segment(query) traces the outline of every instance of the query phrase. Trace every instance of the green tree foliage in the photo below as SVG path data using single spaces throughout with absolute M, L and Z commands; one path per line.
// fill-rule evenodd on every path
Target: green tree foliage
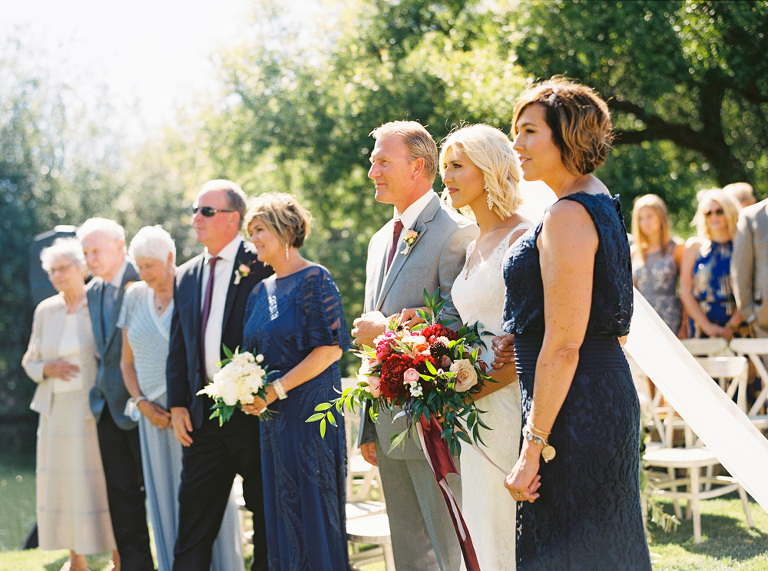
M 762 194 L 768 182 L 766 175 L 768 136 L 765 113 L 768 109 L 768 36 L 768 1 L 642 1 L 559 0 L 551 2 L 526 2 L 520 13 L 521 40 L 515 48 L 520 65 L 538 78 L 562 73 L 594 87 L 606 98 L 614 114 L 618 137 L 616 152 L 607 169 L 607 179 L 615 188 L 629 191 L 629 197 L 653 191 L 665 198 L 675 210 L 688 215 L 695 189 L 743 180 L 751 182 Z

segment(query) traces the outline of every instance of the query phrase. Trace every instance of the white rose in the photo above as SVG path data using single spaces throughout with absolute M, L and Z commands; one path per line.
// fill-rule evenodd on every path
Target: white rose
M 233 406 L 237 404 L 239 393 L 237 384 L 228 379 L 223 379 L 216 382 L 218 394 L 227 406 Z
M 465 392 L 475 385 L 477 384 L 477 374 L 470 360 L 466 359 L 460 359 L 451 364 L 450 371 L 456 373 L 455 378 L 455 385 L 454 387 L 457 392 Z

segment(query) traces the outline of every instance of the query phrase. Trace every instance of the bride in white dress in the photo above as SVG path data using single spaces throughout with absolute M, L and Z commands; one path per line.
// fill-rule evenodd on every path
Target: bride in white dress
M 521 201 L 518 184 L 521 178 L 518 159 L 507 136 L 497 129 L 486 125 L 472 125 L 453 132 L 443 141 L 439 164 L 445 190 L 451 205 L 474 217 L 480 229 L 479 237 L 468 245 L 464 268 L 454 282 L 451 297 L 464 323 L 480 322 L 483 330 L 498 335 L 503 334 L 501 324 L 505 293 L 502 271 L 506 251 L 532 224 L 517 213 Z M 481 568 L 485 571 L 514 570 L 516 563 L 515 551 L 516 505 L 503 485 L 505 475 L 472 447 L 465 445 L 461 448 L 460 464 L 462 487 L 462 512 L 468 527 Z M 491 375 L 498 383 L 488 383 L 475 398 L 479 408 L 487 412 L 481 418 L 492 430 L 479 433 L 486 446 L 482 450 L 503 470 L 508 471 L 517 461 L 521 432 L 521 398 L 514 365 L 506 365 L 499 369 L 493 369 Z M 482 360 L 490 366 L 494 358 L 488 335 L 488 349 L 482 352 Z

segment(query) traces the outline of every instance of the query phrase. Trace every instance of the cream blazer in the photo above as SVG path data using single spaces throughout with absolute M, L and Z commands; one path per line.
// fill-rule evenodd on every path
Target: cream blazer
M 22 365 L 28 376 L 38 384 L 30 408 L 42 415 L 50 412 L 53 399 L 53 383 L 43 375 L 45 361 L 59 359 L 59 338 L 64 325 L 67 309 L 63 292 L 42 301 L 35 309 L 31 336 L 27 350 L 22 360 Z M 84 296 L 82 302 L 76 310 L 80 352 L 80 367 L 84 388 L 90 390 L 95 381 L 97 372 L 96 351 L 86 297 Z

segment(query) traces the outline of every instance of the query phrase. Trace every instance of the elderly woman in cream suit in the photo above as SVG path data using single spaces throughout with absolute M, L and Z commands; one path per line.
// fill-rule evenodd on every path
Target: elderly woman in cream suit
M 85 280 L 87 269 L 79 242 L 73 238 L 55 241 L 41 253 L 42 264 L 58 294 L 41 302 L 35 310 L 32 334 L 22 364 L 29 377 L 38 384 L 31 407 L 40 414 L 37 449 L 37 516 L 40 549 L 70 549 L 70 556 L 62 571 L 80 571 L 88 568 L 84 554 L 100 553 L 111 550 L 118 566 L 115 543 L 108 508 L 105 482 L 96 432 L 96 423 L 89 406 L 89 392 L 96 378 L 96 353 L 86 299 Z

